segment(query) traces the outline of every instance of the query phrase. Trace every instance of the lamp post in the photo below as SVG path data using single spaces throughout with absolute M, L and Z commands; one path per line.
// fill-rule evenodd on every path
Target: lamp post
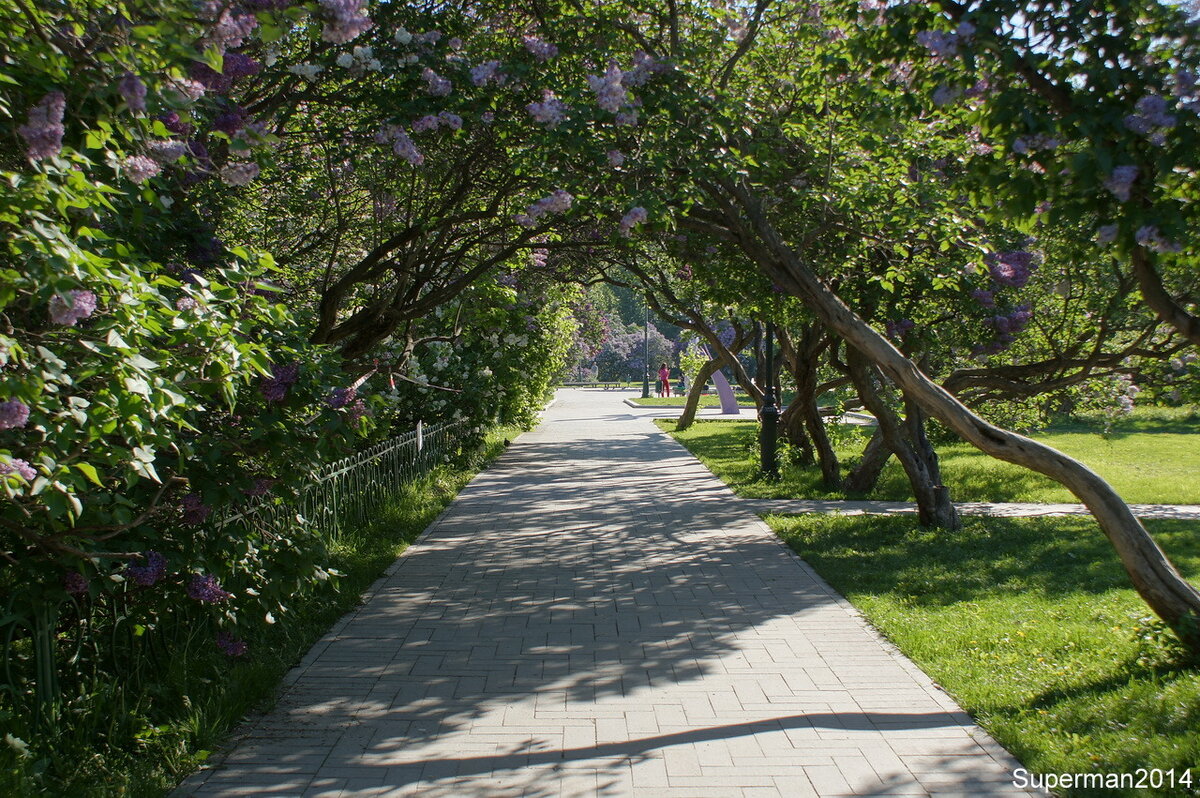
M 773 323 L 768 323 L 766 332 L 765 353 L 765 379 L 763 403 L 761 414 L 760 447 L 761 453 L 761 470 L 769 479 L 778 479 L 777 445 L 779 410 L 774 386 L 773 341 L 774 327 Z
M 644 338 L 644 343 L 643 356 L 644 364 L 642 398 L 646 399 L 650 398 L 650 394 L 649 381 L 650 375 L 648 351 L 648 333 L 650 309 L 648 296 L 647 294 L 645 305 Z

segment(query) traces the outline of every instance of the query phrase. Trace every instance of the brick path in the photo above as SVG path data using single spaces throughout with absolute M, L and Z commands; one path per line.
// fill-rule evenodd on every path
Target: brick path
M 857 614 L 681 447 L 623 406 L 619 394 L 566 389 L 538 429 L 521 437 L 495 465 L 475 479 L 425 535 L 374 587 L 361 608 L 345 618 L 304 658 L 273 712 L 247 724 L 221 762 L 186 781 L 175 795 L 654 796 L 1014 795 L 1010 773 L 1018 765 L 920 671 L 872 632 Z

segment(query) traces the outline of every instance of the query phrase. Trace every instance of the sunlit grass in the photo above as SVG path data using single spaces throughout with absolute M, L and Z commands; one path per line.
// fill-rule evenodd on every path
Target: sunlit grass
M 968 519 L 957 533 L 924 530 L 910 517 L 814 516 L 767 518 L 781 537 L 1032 770 L 1039 772 L 1131 772 L 1137 768 L 1189 769 L 1197 783 L 1193 791 L 1106 791 L 1102 795 L 1200 795 L 1200 669 L 1185 660 L 1173 636 L 1147 617 L 1150 612 L 1131 587 L 1106 539 L 1090 519 Z M 1183 573 L 1195 582 L 1200 575 L 1200 522 L 1157 521 L 1148 526 Z
M 1085 419 L 1032 435 L 1036 439 L 1077 458 L 1108 480 L 1123 498 L 1134 503 L 1200 504 L 1200 419 L 1194 411 L 1153 408 L 1139 412 L 1119 423 L 1111 433 L 1103 435 L 1100 421 Z M 760 478 L 756 450 L 757 423 L 753 421 L 702 422 L 674 436 L 741 495 L 753 498 L 846 498 L 846 493 L 824 489 L 817 468 L 783 463 L 780 482 L 765 482 Z M 1076 502 L 1075 497 L 1052 480 L 1022 468 L 990 458 L 964 442 L 937 446 L 944 480 L 956 501 L 1041 502 Z M 871 499 L 912 500 L 908 481 L 894 458 L 887 466 Z M 848 465 L 858 457 L 870 431 L 864 428 L 841 429 L 839 456 Z M 672 422 L 659 422 L 661 429 L 673 430 Z

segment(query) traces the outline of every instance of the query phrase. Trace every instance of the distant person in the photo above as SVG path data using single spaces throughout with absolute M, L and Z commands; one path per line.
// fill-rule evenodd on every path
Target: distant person
M 666 363 L 662 363 L 658 372 L 659 386 L 658 396 L 663 397 L 670 397 L 671 393 L 670 380 L 670 372 Z

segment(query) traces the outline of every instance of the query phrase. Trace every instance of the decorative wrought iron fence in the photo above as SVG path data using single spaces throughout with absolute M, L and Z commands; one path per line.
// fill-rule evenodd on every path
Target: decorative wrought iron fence
M 85 603 L 17 592 L 0 598 L 0 712 L 28 713 L 36 725 L 52 721 L 58 714 L 64 691 L 76 692 L 120 672 L 130 676 L 145 664 L 136 660 L 149 654 L 156 643 L 140 631 L 124 645 L 116 646 L 119 628 L 126 627 L 121 597 L 115 594 L 110 600 Z M 473 433 L 465 420 L 426 426 L 419 423 L 414 430 L 322 467 L 296 496 L 263 500 L 251 505 L 215 512 L 207 521 L 223 533 L 273 539 L 289 535 L 299 526 L 321 539 L 334 543 L 348 530 L 366 526 L 377 511 L 409 484 L 460 453 Z

